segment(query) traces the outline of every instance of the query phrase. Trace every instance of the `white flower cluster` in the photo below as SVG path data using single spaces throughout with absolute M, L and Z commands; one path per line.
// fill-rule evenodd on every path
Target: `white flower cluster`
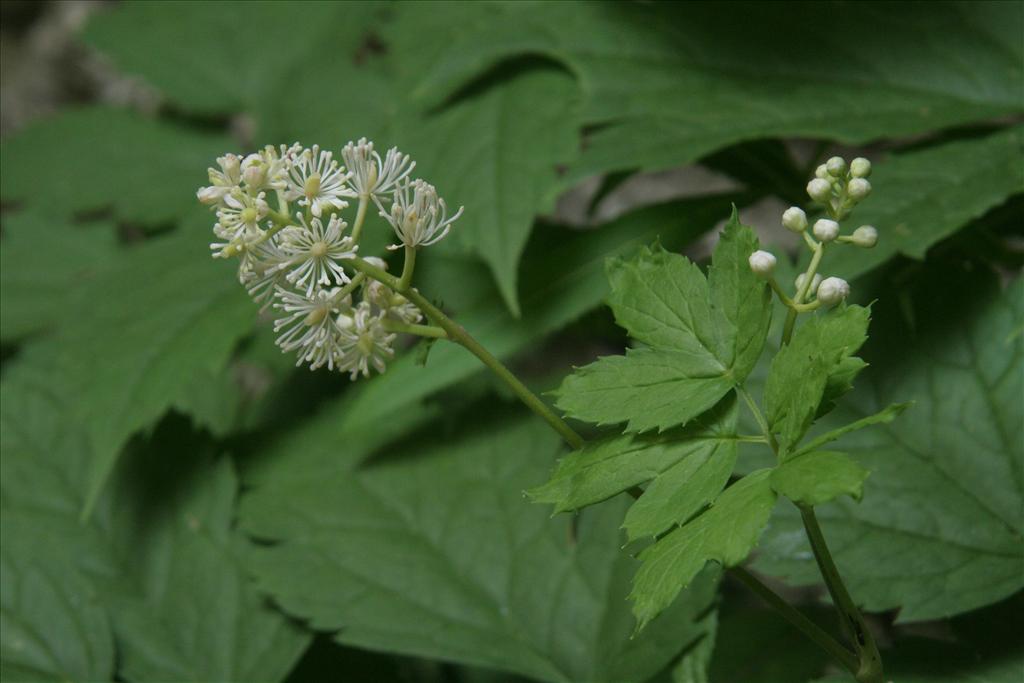
M 382 157 L 365 138 L 342 148 L 339 161 L 332 152 L 315 145 L 268 146 L 244 157 L 229 153 L 216 159 L 217 168 L 209 168 L 209 185 L 197 190 L 197 200 L 215 210 L 213 256 L 239 259 L 238 278 L 258 304 L 276 313 L 277 342 L 284 352 L 297 352 L 299 365 L 306 363 L 312 370 L 323 366 L 351 374 L 369 376 L 371 367 L 382 373 L 394 354 L 395 326 L 415 324 L 423 318 L 418 308 L 401 295 L 352 269 L 366 211 L 371 202 L 393 229 L 399 242 L 391 247 L 414 249 L 433 244 L 446 236 L 462 209 L 449 216 L 447 205 L 430 183 L 409 177 L 416 163 L 393 147 Z M 351 229 L 341 213 L 348 208 L 352 199 L 360 203 Z M 381 259 L 367 258 L 363 261 L 384 270 L 387 266 Z
M 811 227 L 804 209 L 795 206 L 784 210 L 782 217 L 783 226 L 794 233 L 801 234 L 812 249 L 819 250 L 834 242 L 848 243 L 862 248 L 873 248 L 878 242 L 878 231 L 872 226 L 864 224 L 848 235 L 841 235 L 840 221 L 850 214 L 855 206 L 869 195 L 872 187 L 867 179 L 871 171 L 871 163 L 867 159 L 858 157 L 848 164 L 843 158 L 835 156 L 816 168 L 815 178 L 807 185 L 807 192 L 814 201 L 823 206 L 831 217 L 817 219 Z M 849 284 L 839 277 L 823 278 L 815 273 L 808 283 L 806 274 L 800 274 L 795 281 L 797 296 L 794 303 L 802 304 L 813 297 L 822 305 L 835 305 L 846 299 L 850 291 Z M 759 277 L 770 280 L 777 262 L 776 257 L 767 251 L 757 250 L 749 258 L 750 269 Z M 810 225 L 813 238 L 806 233 Z

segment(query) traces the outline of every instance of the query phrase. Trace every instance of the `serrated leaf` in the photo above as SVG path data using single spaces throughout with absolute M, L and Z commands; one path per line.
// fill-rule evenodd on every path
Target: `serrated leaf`
M 917 404 L 896 423 L 846 434 L 841 447 L 873 473 L 862 504 L 840 501 L 818 508 L 818 517 L 852 595 L 872 611 L 900 608 L 899 621 L 929 620 L 969 610 L 1000 600 L 1024 587 L 1021 507 L 1024 503 L 1024 421 L 1022 412 L 1024 341 L 1019 332 L 1024 310 L 1024 289 L 1019 281 L 1002 293 L 992 275 L 977 267 L 937 263 L 926 277 L 904 290 L 911 294 L 910 305 L 883 299 L 876 316 L 877 335 L 866 355 L 872 363 L 864 390 L 858 390 L 837 409 L 836 422 L 874 414 L 891 399 L 913 399 Z M 790 511 L 782 509 L 773 522 L 758 564 L 763 570 L 800 584 L 818 581 L 817 568 L 800 553 L 807 552 L 799 519 Z
M 309 637 L 270 608 L 249 584 L 238 557 L 241 538 L 233 529 L 235 477 L 229 460 L 212 457 L 210 443 L 182 437 L 185 421 L 160 429 L 152 441 L 137 441 L 130 457 L 119 467 L 108 494 L 86 524 L 78 517 L 86 495 L 90 456 L 88 433 L 69 406 L 69 397 L 54 389 L 53 368 L 18 359 L 0 385 L 0 435 L 3 441 L 2 490 L 4 570 L 2 574 L 4 609 L 11 605 L 21 622 L 34 628 L 33 652 L 50 651 L 63 668 L 54 670 L 69 680 L 109 680 L 113 675 L 112 629 L 116 637 L 120 671 L 133 680 L 268 680 L 281 678 L 303 649 Z M 5 681 L 9 664 L 25 666 L 22 631 L 6 628 L 2 631 Z M 67 598 L 71 615 L 52 611 L 47 601 Z M 89 657 L 87 670 L 78 670 L 75 658 L 84 650 Z M 18 571 L 8 571 L 8 551 Z M 75 623 L 79 633 L 67 631 Z
M 770 470 L 760 470 L 743 478 L 729 487 L 719 496 L 708 510 L 683 526 L 665 535 L 639 555 L 642 564 L 635 577 L 630 597 L 640 630 L 674 601 L 677 596 L 709 561 L 714 561 L 725 567 L 735 566 L 745 560 L 763 531 L 776 499 L 770 484 Z
M 580 77 L 586 97 L 584 122 L 607 124 L 589 136 L 587 148 L 572 173 L 574 179 L 600 172 L 641 168 L 650 170 L 684 164 L 719 148 L 756 137 L 789 136 L 834 138 L 851 144 L 1021 113 L 1022 49 L 1018 36 L 1022 9 L 1014 3 L 949 3 L 922 14 L 910 5 L 856 7 L 839 3 L 818 3 L 790 13 L 756 3 L 743 5 L 744 21 L 738 24 L 729 6 L 698 4 L 623 6 L 556 4 L 539 7 L 511 2 L 494 10 L 501 15 L 486 25 L 468 24 L 449 42 L 448 53 L 428 68 L 415 92 L 427 102 L 437 102 L 481 72 L 518 54 L 543 54 L 563 61 Z M 781 52 L 773 38 L 795 29 L 814 40 L 796 41 Z M 875 28 L 882 23 L 891 28 L 883 37 Z M 959 67 L 966 61 L 974 66 L 966 72 Z
M 53 326 L 66 316 L 66 303 L 72 291 L 90 279 L 112 259 L 116 250 L 113 226 L 107 222 L 85 225 L 73 225 L 62 219 L 48 218 L 37 211 L 4 214 L 3 239 L 0 243 L 0 339 L 9 342 Z
M 629 349 L 625 356 L 604 357 L 567 377 L 557 392 L 557 404 L 568 416 L 601 425 L 627 422 L 627 431 L 663 430 L 685 424 L 714 406 L 732 387 L 741 382 L 759 357 L 770 321 L 766 284 L 751 276 L 747 259 L 757 246 L 757 238 L 748 227 L 739 224 L 735 211 L 718 245 L 710 284 L 698 267 L 685 258 L 657 246 L 643 249 L 632 260 L 610 260 L 608 270 L 613 293 L 609 301 L 617 321 L 636 339 L 654 348 Z
M 627 431 L 642 432 L 656 429 L 660 431 L 687 423 L 713 407 L 734 385 L 734 380 L 714 357 L 659 349 L 629 349 L 625 356 L 608 356 L 577 370 L 565 379 L 558 391 L 556 404 L 567 416 L 600 425 L 626 423 Z
M 547 483 L 528 492 L 533 502 L 553 504 L 555 513 L 579 509 L 607 499 L 649 481 L 653 482 L 630 510 L 630 515 L 640 506 L 634 517 L 627 516 L 626 525 L 631 541 L 642 535 L 654 535 L 669 526 L 683 521 L 713 499 L 724 487 L 736 455 L 734 428 L 736 418 L 735 403 L 731 402 L 699 425 L 658 437 L 624 434 L 589 442 L 561 460 Z M 688 495 L 676 489 L 694 476 L 696 488 Z M 711 483 L 722 470 L 727 471 L 716 488 Z M 654 485 L 665 476 L 673 483 L 667 487 Z
M 623 510 L 621 502 L 600 507 L 581 517 L 574 541 L 567 518 L 551 519 L 543 509 L 525 504 L 520 491 L 543 476 L 560 447 L 557 435 L 530 415 L 512 418 L 463 416 L 463 428 L 439 442 L 416 437 L 371 465 L 356 471 L 293 470 L 288 481 L 267 480 L 244 498 L 241 511 L 242 527 L 255 536 L 277 542 L 255 550 L 251 561 L 261 584 L 286 611 L 308 620 L 314 628 L 338 631 L 335 637 L 345 644 L 492 667 L 550 681 L 603 681 L 644 680 L 668 664 L 687 642 L 686 630 L 704 614 L 711 599 L 714 575 L 709 574 L 649 632 L 631 641 L 631 618 L 623 598 L 634 561 L 620 551 L 621 538 L 615 531 Z
M 219 373 L 238 340 L 250 331 L 256 312 L 228 265 L 211 260 L 203 240 L 184 232 L 149 242 L 124 255 L 117 267 L 109 268 L 77 292 L 71 304 L 77 315 L 63 324 L 56 335 L 26 347 L 22 353 L 44 365 L 54 365 L 54 391 L 62 391 L 89 435 L 91 455 L 85 510 L 92 508 L 128 437 L 157 420 L 178 397 L 189 391 L 193 373 Z
M 807 451 L 790 458 L 772 471 L 771 484 L 776 492 L 799 504 L 809 506 L 820 505 L 845 494 L 859 502 L 863 495 L 863 485 L 870 472 L 845 454 L 831 451 Z
M 793 453 L 789 457 L 794 458 L 802 454 L 818 449 L 822 446 L 836 440 L 849 433 L 873 425 L 890 423 L 900 415 L 908 408 L 912 406 L 912 401 L 890 405 L 878 412 L 856 420 L 850 423 L 824 433 L 815 437 L 801 447 L 797 452 Z
M 205 180 L 205 170 L 216 156 L 235 146 L 226 136 L 203 133 L 178 125 L 147 118 L 127 110 L 99 106 L 69 110 L 32 124 L 3 142 L 4 172 L 0 181 L 0 193 L 5 201 L 19 201 L 59 218 L 82 212 L 111 208 L 118 218 L 146 226 L 158 226 L 198 213 L 195 191 Z
M 846 306 L 823 314 L 815 315 L 796 330 L 789 344 L 783 347 L 772 361 L 764 391 L 764 408 L 769 427 L 778 437 L 780 456 L 784 457 L 803 437 L 818 411 L 831 374 L 842 371 L 841 361 L 856 352 L 865 341 L 869 317 L 869 309 L 858 306 Z
M 940 146 L 898 155 L 875 166 L 870 181 L 877 190 L 851 217 L 854 225 L 869 224 L 879 229 L 879 243 L 871 250 L 839 250 L 829 257 L 829 272 L 851 280 L 882 264 L 897 254 L 923 260 L 927 249 L 1013 195 L 1024 192 L 1024 171 L 1019 163 L 1024 143 L 1024 127 L 1018 126 L 979 138 L 948 143 Z

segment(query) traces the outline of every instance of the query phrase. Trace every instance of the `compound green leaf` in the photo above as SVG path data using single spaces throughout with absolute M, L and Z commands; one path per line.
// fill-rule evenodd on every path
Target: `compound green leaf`
M 824 314 L 816 315 L 797 329 L 789 344 L 783 347 L 772 361 L 764 392 L 764 407 L 770 429 L 778 435 L 781 456 L 789 453 L 806 432 L 818 411 L 831 375 L 842 368 L 841 361 L 856 352 L 865 341 L 869 317 L 869 309 L 858 306 L 845 306 Z
M 0 339 L 9 342 L 51 327 L 65 319 L 68 311 L 66 303 L 71 293 L 92 278 L 110 262 L 116 251 L 113 226 L 108 223 L 76 225 L 35 212 L 5 213 L 3 228 L 3 239 L 0 243 Z
M 858 501 L 863 497 L 863 483 L 869 475 L 869 471 L 845 454 L 829 451 L 807 451 L 791 458 L 773 470 L 771 477 L 771 485 L 776 492 L 799 504 L 813 506 L 827 502 L 843 495 L 847 495 Z
M 32 124 L 3 143 L 4 172 L 0 181 L 0 193 L 5 201 L 19 201 L 58 217 L 110 208 L 117 218 L 146 226 L 162 226 L 198 212 L 195 191 L 206 179 L 206 169 L 216 157 L 234 146 L 226 136 L 198 132 L 191 128 L 147 118 L 127 110 L 98 106 L 69 110 Z
M 636 574 L 630 596 L 639 629 L 643 629 L 652 619 L 668 607 L 709 561 L 714 561 L 725 567 L 735 566 L 745 560 L 763 531 L 777 498 L 770 484 L 771 470 L 759 470 L 743 478 L 725 490 L 707 511 L 661 538 L 638 555 L 642 564 Z
M 292 472 L 288 480 L 266 480 L 243 499 L 240 516 L 245 531 L 273 543 L 254 549 L 251 560 L 260 585 L 288 612 L 307 620 L 314 628 L 337 631 L 336 638 L 344 644 L 491 667 L 549 681 L 604 681 L 645 680 L 666 666 L 681 649 L 704 634 L 693 627 L 707 611 L 715 582 L 709 573 L 646 634 L 631 640 L 632 621 L 624 596 L 635 561 L 622 552 L 617 528 L 625 501 L 604 505 L 581 517 L 574 538 L 569 518 L 551 519 L 541 507 L 524 504 L 521 491 L 542 477 L 561 448 L 556 434 L 531 416 L 478 418 L 471 415 L 462 417 L 465 426 L 442 441 L 416 437 L 360 470 L 326 472 L 322 467 Z
M 817 511 L 836 560 L 856 600 L 872 610 L 900 609 L 900 621 L 930 620 L 971 610 L 1018 592 L 1024 584 L 1020 569 L 1024 561 L 1023 526 L 1020 511 L 1024 505 L 1024 371 L 1024 343 L 1019 326 L 1024 314 L 1024 288 L 1018 280 L 1005 292 L 985 269 L 937 262 L 928 275 L 908 289 L 909 305 L 883 299 L 877 317 L 877 336 L 867 354 L 873 365 L 865 384 L 837 409 L 837 423 L 876 414 L 888 401 L 913 399 L 916 405 L 897 422 L 843 435 L 840 446 L 873 474 L 860 505 L 841 499 Z M 799 518 L 788 509 L 780 509 L 767 537 L 759 567 L 801 585 L 819 580 L 813 561 L 808 561 Z

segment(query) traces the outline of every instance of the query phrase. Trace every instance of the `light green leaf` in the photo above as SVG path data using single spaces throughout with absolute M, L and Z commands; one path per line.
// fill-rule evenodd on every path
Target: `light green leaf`
M 832 371 L 828 374 L 820 403 L 814 417 L 815 420 L 831 412 L 839 399 L 853 389 L 855 378 L 867 367 L 867 363 L 857 356 L 846 356 L 841 359 Z
M 1018 126 L 983 137 L 949 143 L 940 146 L 898 155 L 875 166 L 870 180 L 877 191 L 852 215 L 853 227 L 866 223 L 879 229 L 879 243 L 871 250 L 843 249 L 829 256 L 829 271 L 851 280 L 885 262 L 898 253 L 921 260 L 930 247 L 1014 194 L 1024 193 L 1024 169 L 1021 164 L 1024 127 Z
M 873 474 L 861 505 L 843 500 L 818 508 L 818 515 L 836 561 L 855 599 L 872 611 L 900 608 L 899 621 L 930 620 L 966 611 L 1000 600 L 1024 587 L 1021 509 L 1024 505 L 1024 376 L 1024 344 L 1019 325 L 1024 316 L 1024 288 L 1019 280 L 1002 293 L 994 277 L 978 266 L 938 262 L 912 288 L 903 283 L 908 302 L 882 300 L 877 311 L 877 332 L 866 357 L 873 362 L 863 387 L 844 402 L 834 419 L 839 423 L 873 415 L 893 399 L 913 399 L 917 405 L 897 422 L 846 434 L 841 446 Z M 790 510 L 779 509 L 758 562 L 761 569 L 799 584 L 818 582 L 817 569 L 809 559 L 799 518 Z
M 752 229 L 740 223 L 737 209 L 734 205 L 731 218 L 724 228 L 717 246 L 713 253 L 708 278 L 719 341 L 717 354 L 725 366 L 730 367 L 736 382 L 741 383 L 755 366 L 761 354 L 771 321 L 771 293 L 767 284 L 755 275 L 749 265 L 749 256 L 759 248 L 759 241 Z
M 812 439 L 800 448 L 797 452 L 788 457 L 795 458 L 801 455 L 817 449 L 854 431 L 876 424 L 888 424 L 902 414 L 904 410 L 912 406 L 912 401 L 890 405 L 878 412 L 856 420 L 844 426 L 831 430 Z
M 68 311 L 66 305 L 70 292 L 81 286 L 106 266 L 115 253 L 114 227 L 108 223 L 76 225 L 35 212 L 4 214 L 3 239 L 0 243 L 0 339 L 9 342 L 53 326 L 67 317 Z
M 845 454 L 831 451 L 803 451 L 798 455 L 790 458 L 772 471 L 771 484 L 775 491 L 796 503 L 809 506 L 819 505 L 846 494 L 859 502 L 862 498 L 864 483 L 870 472 Z
M 626 423 L 627 431 L 640 432 L 656 429 L 660 431 L 689 422 L 714 406 L 734 385 L 732 378 L 714 357 L 657 349 L 630 349 L 625 356 L 608 356 L 582 368 L 566 378 L 557 393 L 557 405 L 567 416 L 600 425 Z
M 620 551 L 622 539 L 615 531 L 623 511 L 623 500 L 596 508 L 581 517 L 573 538 L 569 518 L 551 519 L 541 507 L 525 505 L 520 491 L 543 476 L 561 447 L 557 435 L 532 416 L 506 418 L 462 416 L 463 428 L 442 441 L 417 438 L 358 471 L 293 470 L 287 480 L 266 480 L 242 500 L 242 527 L 257 537 L 276 542 L 253 550 L 252 563 L 260 584 L 286 611 L 306 619 L 314 628 L 336 631 L 339 642 L 360 647 L 424 656 L 495 668 L 549 681 L 643 681 L 665 667 L 681 649 L 704 634 L 698 626 L 713 597 L 714 575 L 709 573 L 646 634 L 631 640 L 632 620 L 623 595 L 636 562 Z
M 53 375 L 54 390 L 64 393 L 80 422 L 88 427 L 91 455 L 85 510 L 92 508 L 125 442 L 132 434 L 154 422 L 188 389 L 195 373 L 216 373 L 224 366 L 237 340 L 250 331 L 257 312 L 238 284 L 230 265 L 211 260 L 203 238 L 184 232 L 151 241 L 125 254 L 118 266 L 107 269 L 77 292 L 70 306 L 75 313 L 53 337 L 26 347 L 22 353 L 56 369 Z
M 760 470 L 743 478 L 725 490 L 708 510 L 685 525 L 667 534 L 639 555 L 642 564 L 635 577 L 630 597 L 638 624 L 637 629 L 642 629 L 656 616 L 672 604 L 682 589 L 686 588 L 707 562 L 714 561 L 725 567 L 735 566 L 745 560 L 763 531 L 776 499 L 770 484 L 770 470 Z
M 124 72 L 141 77 L 176 104 L 188 110 L 209 114 L 231 114 L 258 106 L 262 100 L 283 97 L 289 72 L 299 64 L 307 67 L 324 56 L 318 48 L 330 36 L 336 49 L 346 53 L 343 58 L 350 60 L 372 15 L 363 3 L 295 2 L 265 1 L 246 7 L 244 13 L 231 3 L 172 3 L 128 2 L 92 16 L 83 38 L 110 58 Z M 255 36 L 293 38 L 274 40 L 273 49 L 259 49 Z
M 789 344 L 783 347 L 772 361 L 764 392 L 764 408 L 770 429 L 778 435 L 780 451 L 783 456 L 797 444 L 806 432 L 819 409 L 830 375 L 842 369 L 841 360 L 855 353 L 865 341 L 869 317 L 869 309 L 858 306 L 844 306 L 828 313 L 815 315 L 796 330 Z
M 4 172 L 0 181 L 0 193 L 5 201 L 19 201 L 57 217 L 108 208 L 119 218 L 146 226 L 161 226 L 183 217 L 204 214 L 195 199 L 196 188 L 207 182 L 206 169 L 216 157 L 236 146 L 225 136 L 198 132 L 194 129 L 146 118 L 130 111 L 105 106 L 69 110 L 31 125 L 3 143 Z
M 533 502 L 554 504 L 556 513 L 579 509 L 607 499 L 649 481 L 653 482 L 631 509 L 625 525 L 632 540 L 644 535 L 652 536 L 672 525 L 683 521 L 713 499 L 724 487 L 736 456 L 734 428 L 736 419 L 735 402 L 731 402 L 687 429 L 659 437 L 624 434 L 591 441 L 562 459 L 547 483 L 528 492 Z M 692 477 L 694 488 L 679 489 Z M 671 483 L 656 485 L 665 477 Z

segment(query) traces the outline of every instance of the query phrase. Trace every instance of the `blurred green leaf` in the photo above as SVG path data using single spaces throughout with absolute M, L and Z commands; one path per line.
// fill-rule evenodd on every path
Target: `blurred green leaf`
M 217 373 L 224 367 L 237 341 L 251 330 L 256 313 L 227 264 L 211 261 L 203 239 L 185 231 L 172 236 L 153 240 L 125 254 L 118 266 L 107 269 L 76 293 L 69 305 L 76 315 L 64 323 L 54 336 L 27 346 L 22 352 L 43 365 L 53 366 L 54 389 L 66 395 L 68 406 L 88 431 L 91 450 L 85 510 L 92 508 L 126 441 L 132 434 L 154 422 L 188 389 L 195 373 Z
M 492 667 L 551 681 L 642 681 L 666 666 L 678 651 L 704 634 L 701 618 L 714 594 L 714 574 L 706 574 L 645 636 L 631 639 L 632 620 L 623 597 L 635 562 L 621 552 L 617 528 L 623 505 L 611 503 L 581 517 L 574 535 L 568 519 L 550 519 L 541 508 L 524 504 L 520 491 L 542 476 L 561 447 L 557 435 L 531 416 L 512 419 L 490 416 L 463 416 L 463 428 L 442 436 L 434 426 L 430 446 L 419 436 L 358 471 L 293 470 L 288 481 L 267 481 L 243 498 L 241 516 L 244 530 L 274 544 L 253 549 L 252 563 L 260 584 L 289 612 L 308 620 L 314 628 L 336 630 L 341 643 Z
M 922 13 L 914 4 L 854 5 L 841 3 L 769 4 L 670 3 L 647 5 L 568 3 L 509 3 L 497 6 L 488 21 L 467 21 L 450 41 L 447 55 L 433 63 L 414 92 L 420 100 L 435 103 L 494 64 L 520 54 L 541 54 L 564 62 L 580 79 L 586 98 L 584 122 L 608 124 L 588 136 L 588 145 L 570 177 L 577 178 L 600 172 L 637 168 L 652 170 L 686 163 L 712 151 L 748 139 L 781 135 L 832 138 L 848 143 L 915 134 L 964 123 L 1020 113 L 1024 57 L 1019 35 L 1023 11 L 1018 3 L 941 3 Z
M 352 59 L 360 36 L 371 17 L 370 6 L 362 3 L 302 2 L 258 2 L 243 7 L 231 2 L 135 2 L 126 2 L 93 16 L 83 38 L 114 61 L 119 68 L 131 75 L 140 76 L 178 106 L 203 114 L 231 114 L 258 107 L 264 99 L 284 97 L 289 70 L 299 63 L 306 68 L 324 57 L 319 45 L 329 38 L 345 58 Z
M 181 418 L 159 428 L 152 439 L 137 441 L 113 478 L 108 492 L 86 524 L 79 517 L 88 489 L 91 454 L 88 433 L 76 415 L 69 396 L 55 389 L 54 368 L 19 359 L 0 384 L 0 435 L 3 441 L 2 490 L 4 569 L 2 577 L 5 626 L 2 633 L 5 680 L 8 664 L 60 672 L 74 680 L 107 680 L 112 678 L 111 627 L 117 640 L 119 671 L 129 680 L 279 680 L 301 653 L 308 637 L 269 607 L 249 584 L 240 562 L 241 537 L 232 530 L 236 481 L 230 460 L 214 456 L 211 445 L 190 435 Z M 25 631 L 7 627 L 9 605 L 12 619 L 33 629 L 36 640 L 56 659 L 47 665 L 34 654 L 26 660 Z M 49 608 L 47 601 L 66 597 L 65 613 Z
M 866 355 L 873 363 L 865 385 L 837 408 L 836 424 L 873 414 L 893 399 L 913 399 L 916 405 L 897 422 L 847 434 L 837 443 L 873 473 L 861 504 L 843 500 L 820 508 L 818 514 L 836 560 L 854 598 L 873 611 L 900 608 L 899 620 L 916 621 L 948 616 L 997 601 L 1024 586 L 1021 507 L 1024 503 L 1024 371 L 1024 341 L 1019 330 L 1024 314 L 1024 286 L 1018 280 L 1004 292 L 984 269 L 939 262 L 908 290 L 908 298 L 890 297 L 876 306 L 873 339 Z M 796 512 L 783 505 L 771 524 L 758 567 L 799 584 L 817 582 L 818 576 Z
M 108 223 L 76 225 L 35 212 L 21 212 L 4 215 L 3 238 L 0 242 L 0 339 L 9 342 L 56 325 L 70 317 L 67 303 L 74 290 L 83 286 L 109 263 L 116 252 L 113 226 Z
M 95 106 L 68 110 L 32 124 L 5 141 L 2 148 L 4 172 L 0 180 L 0 193 L 5 201 L 19 201 L 57 217 L 110 208 L 117 218 L 147 226 L 161 226 L 197 212 L 196 189 L 207 182 L 206 169 L 220 155 L 234 146 L 226 136 L 199 132 L 192 128 L 146 118 L 124 109 Z
M 851 216 L 856 225 L 869 224 L 879 229 L 879 243 L 871 250 L 847 248 L 837 250 L 828 256 L 828 272 L 851 280 L 883 263 L 898 253 L 921 260 L 930 247 L 1015 194 L 1024 193 L 1024 168 L 1021 164 L 1024 127 L 1019 126 L 980 138 L 955 142 L 899 155 L 876 165 L 871 180 L 875 192 Z

